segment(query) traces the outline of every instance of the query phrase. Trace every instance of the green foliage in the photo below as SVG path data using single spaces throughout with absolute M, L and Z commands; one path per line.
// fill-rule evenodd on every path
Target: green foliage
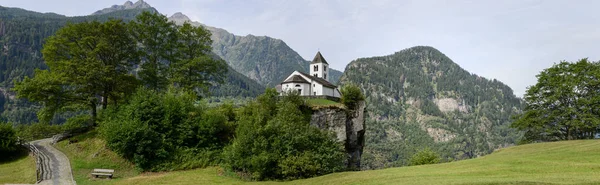
M 164 90 L 168 87 L 169 67 L 168 69 L 169 63 L 175 61 L 177 48 L 177 30 L 176 26 L 173 22 L 169 22 L 166 16 L 156 13 L 144 12 L 136 17 L 136 20 L 129 23 L 132 35 L 139 44 L 144 47 L 139 47 L 139 53 L 141 60 L 142 58 L 141 70 L 138 74 L 144 85 L 149 88 L 155 90 Z
M 439 154 L 438 154 L 430 149 L 431 148 L 425 148 L 419 151 L 410 158 L 410 165 L 413 166 L 418 165 L 435 164 L 440 162 L 440 159 Z
M 11 124 L 5 123 L 0 123 L 0 156 L 5 157 L 9 154 L 16 151 L 18 148 L 17 141 L 17 137 L 16 133 Z
M 600 63 L 596 62 L 590 62 L 586 59 L 581 59 L 575 63 L 571 63 L 564 61 L 544 70 L 537 76 L 538 82 L 534 85 L 529 87 L 524 97 L 526 105 L 524 113 L 517 117 L 512 126 L 521 130 L 525 131 L 525 139 L 531 141 L 547 141 L 581 139 L 589 139 L 594 138 L 600 125 L 600 110 L 597 105 L 600 104 L 600 92 L 596 89 L 600 89 Z
M 365 98 L 361 90 L 358 86 L 351 84 L 347 84 L 342 87 L 340 91 L 342 95 L 341 97 L 341 101 L 344 105 L 350 109 L 354 109 L 358 102 L 363 101 Z
M 252 102 L 241 108 L 236 131 L 236 136 L 232 144 L 224 150 L 224 163 L 229 169 L 244 174 L 253 179 L 259 180 L 276 179 L 291 179 L 306 178 L 342 170 L 345 157 L 343 146 L 337 142 L 332 134 L 309 125 L 309 117 L 304 113 L 310 110 L 300 101 L 294 101 L 300 97 L 290 95 L 278 101 L 277 92 L 273 89 L 267 89 L 266 93 L 260 96 L 256 102 Z
M 104 23 L 96 22 L 86 22 L 75 24 L 68 24 L 47 40 L 42 51 L 44 59 L 50 70 L 37 70 L 35 78 L 26 78 L 22 81 L 16 83 L 14 89 L 20 97 L 43 103 L 44 108 L 39 114 L 42 122 L 47 122 L 53 117 L 54 113 L 67 106 L 83 105 L 89 107 L 93 124 L 96 118 L 96 108 L 99 103 L 105 109 L 109 101 L 115 102 L 127 94 L 136 86 L 137 82 L 134 76 L 129 74 L 136 62 L 134 53 L 136 46 L 132 39 L 128 34 L 126 24 L 119 20 L 112 20 Z
M 74 134 L 78 134 L 83 133 L 87 131 L 91 128 L 92 124 L 91 123 L 91 116 L 84 114 L 83 115 L 79 115 L 72 117 L 71 117 L 63 124 L 61 126 L 62 131 L 67 133 Z
M 196 97 L 191 93 L 171 89 L 165 93 L 161 93 L 141 87 L 133 96 L 129 103 L 116 108 L 112 108 L 103 113 L 103 121 L 100 128 L 100 132 L 105 139 L 109 148 L 131 161 L 140 169 L 154 171 L 188 169 L 194 165 L 206 166 L 206 162 L 197 163 L 196 159 L 206 156 L 212 157 L 208 161 L 215 162 L 215 156 L 213 150 L 219 150 L 229 142 L 233 129 L 228 122 L 228 117 L 218 111 L 211 111 L 205 112 L 202 106 L 194 105 Z M 200 157 L 192 155 L 197 153 Z
M 25 141 L 32 141 L 40 139 L 49 138 L 53 136 L 62 132 L 62 130 L 59 125 L 52 125 L 45 123 L 33 123 L 35 124 L 25 125 L 19 125 L 16 127 L 17 135 L 19 138 Z

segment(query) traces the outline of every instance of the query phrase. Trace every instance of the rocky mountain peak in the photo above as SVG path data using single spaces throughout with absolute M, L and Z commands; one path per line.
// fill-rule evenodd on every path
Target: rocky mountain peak
M 95 12 L 91 15 L 97 15 L 104 14 L 112 12 L 121 10 L 134 9 L 141 9 L 152 8 L 152 6 L 142 0 L 138 0 L 138 1 L 134 3 L 130 1 L 126 1 L 123 5 L 114 5 L 108 8 L 105 8 L 101 10 Z
M 134 5 L 131 1 L 127 1 L 122 5 L 126 8 L 129 8 L 133 6 Z M 118 5 L 114 5 L 112 6 L 116 6 Z
M 184 14 L 180 12 L 177 12 L 170 17 L 169 18 L 170 20 L 183 21 L 181 22 L 187 21 L 191 21 L 191 19 L 187 16 Z

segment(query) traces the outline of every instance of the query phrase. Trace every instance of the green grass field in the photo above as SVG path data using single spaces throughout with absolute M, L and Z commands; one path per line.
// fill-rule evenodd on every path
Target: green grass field
M 531 144 L 507 148 L 495 152 L 489 155 L 474 159 L 433 165 L 393 168 L 378 170 L 355 172 L 342 172 L 309 179 L 284 182 L 246 182 L 230 175 L 225 175 L 222 169 L 215 167 L 185 171 L 136 174 L 133 166 L 105 149 L 103 141 L 93 137 L 93 133 L 79 137 L 78 144 L 67 144 L 65 140 L 58 145 L 71 158 L 77 184 L 600 184 L 600 140 L 586 140 Z M 96 167 L 111 168 L 117 168 L 117 178 L 113 180 L 95 180 L 87 175 L 91 169 Z M 93 158 L 94 153 L 102 153 Z
M 27 154 L 26 150 L 24 153 L 11 159 L 1 159 L 0 164 L 0 184 L 11 183 L 28 183 L 32 184 L 36 182 L 36 171 L 35 160 L 33 156 Z
M 92 131 L 85 134 L 74 137 L 60 142 L 54 146 L 67 155 L 70 160 L 72 168 L 74 179 L 79 185 L 94 184 L 110 184 L 120 180 L 138 175 L 138 172 L 134 169 L 134 165 L 130 163 L 105 147 L 105 141 L 97 137 L 97 131 Z M 115 169 L 116 173 L 113 180 L 101 179 L 96 179 L 91 176 L 90 173 L 95 168 L 102 168 Z M 73 143 L 69 143 L 70 140 Z
M 310 98 L 312 99 L 306 99 L 306 104 L 312 107 L 336 107 L 343 108 L 344 106 L 343 104 L 333 101 L 325 99 L 314 99 Z

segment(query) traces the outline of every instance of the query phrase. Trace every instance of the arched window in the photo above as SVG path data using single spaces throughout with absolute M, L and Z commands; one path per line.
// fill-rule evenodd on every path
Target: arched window
M 296 87 L 300 87 L 302 86 L 298 84 L 296 85 L 294 86 Z
M 315 72 L 318 71 L 318 65 L 314 65 L 313 69 Z

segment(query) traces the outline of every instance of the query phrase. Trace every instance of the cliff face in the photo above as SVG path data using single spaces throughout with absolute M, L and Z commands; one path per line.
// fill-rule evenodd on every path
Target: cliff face
M 310 124 L 318 128 L 325 130 L 333 131 L 339 141 L 344 143 L 347 155 L 347 159 L 346 163 L 348 170 L 359 170 L 361 158 L 365 141 L 364 135 L 365 133 L 365 110 L 366 104 L 362 100 L 354 110 L 349 110 L 338 108 L 323 108 L 315 111 L 312 115 Z

